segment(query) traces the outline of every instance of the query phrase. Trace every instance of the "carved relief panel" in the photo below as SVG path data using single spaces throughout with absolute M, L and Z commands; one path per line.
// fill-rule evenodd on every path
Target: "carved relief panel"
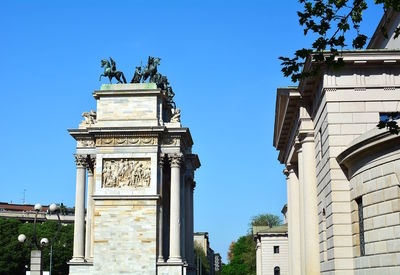
M 102 182 L 102 188 L 124 188 L 126 187 L 135 188 L 149 187 L 151 178 L 151 163 L 150 159 L 103 159 Z

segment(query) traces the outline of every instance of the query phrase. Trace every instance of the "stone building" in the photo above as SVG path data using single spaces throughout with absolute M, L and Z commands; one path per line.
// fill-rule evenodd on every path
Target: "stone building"
M 97 112 L 91 111 L 83 114 L 84 119 L 77 129 L 68 130 L 77 142 L 76 153 L 76 195 L 73 257 L 70 262 L 70 274 L 194 274 L 193 211 L 194 172 L 200 165 L 199 159 L 191 150 L 193 143 L 189 129 L 181 126 L 179 112 L 172 113 L 166 93 L 158 88 L 155 83 L 143 83 L 139 84 L 128 84 L 102 85 L 101 89 L 92 93 L 97 102 Z M 85 226 L 85 193 L 87 209 Z M 87 193 L 86 190 L 86 171 L 87 173 Z
M 288 275 L 288 229 L 287 224 L 278 226 L 273 227 L 265 226 L 253 226 L 253 235 L 256 242 L 256 275 Z
M 399 14 L 389 11 L 386 15 L 390 22 L 387 26 L 389 33 L 388 40 L 381 34 L 382 19 L 366 50 L 345 51 L 340 53 L 345 65 L 336 71 L 323 67 L 320 74 L 300 81 L 298 87 L 281 88 L 277 90 L 274 138 L 274 146 L 279 152 L 278 160 L 287 167 L 284 171 L 287 180 L 289 252 L 289 274 L 400 274 L 400 195 L 399 191 L 400 169 L 399 137 L 388 133 L 386 129 L 378 130 L 376 124 L 390 112 L 400 111 L 400 41 L 393 39 L 395 28 L 399 25 L 400 19 Z M 303 70 L 311 70 L 316 64 L 308 59 Z
M 220 274 L 218 273 L 221 272 L 222 268 L 222 258 L 220 254 L 219 253 L 215 253 L 214 256 L 214 269 L 216 274 Z
M 48 211 L 48 206 L 42 206 L 42 211 L 38 213 L 33 210 L 35 205 L 29 204 L 15 204 L 0 202 L 0 218 L 11 218 L 26 222 L 33 222 L 36 215 L 37 221 L 42 222 L 49 220 L 57 221 L 58 219 L 56 214 L 53 214 Z M 63 208 L 59 215 L 61 223 L 65 224 L 74 222 L 74 214 L 73 209 L 67 208 Z

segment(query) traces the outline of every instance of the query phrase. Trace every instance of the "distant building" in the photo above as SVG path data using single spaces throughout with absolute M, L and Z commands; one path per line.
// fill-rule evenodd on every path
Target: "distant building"
M 274 227 L 264 226 L 253 226 L 253 235 L 256 242 L 256 275 L 285 275 L 289 274 L 288 265 L 288 230 L 287 223 L 283 225 Z
M 27 222 L 33 222 L 35 217 L 34 205 L 30 204 L 11 204 L 3 202 L 0 202 L 0 218 L 12 218 Z M 72 208 L 61 208 L 60 219 L 62 223 L 74 223 L 74 213 Z M 48 213 L 48 206 L 42 206 L 42 210 L 37 216 L 37 221 L 42 222 L 48 220 L 58 220 L 57 215 Z
M 214 251 L 210 246 L 208 232 L 195 232 L 194 235 L 194 243 L 201 247 L 206 255 L 209 262 L 210 270 L 210 275 L 214 275 L 215 273 L 215 256 Z
M 216 273 L 221 272 L 222 266 L 222 258 L 219 253 L 215 253 L 214 256 L 214 267 L 215 267 L 214 269 Z

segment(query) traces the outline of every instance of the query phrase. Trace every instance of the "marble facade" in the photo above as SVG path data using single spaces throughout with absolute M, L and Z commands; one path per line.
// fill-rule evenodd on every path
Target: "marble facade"
M 92 93 L 97 102 L 97 110 L 84 113 L 84 119 L 77 129 L 68 130 L 77 142 L 76 155 L 76 195 L 73 257 L 70 262 L 70 274 L 190 274 L 194 274 L 193 211 L 194 172 L 200 165 L 199 159 L 191 150 L 193 143 L 189 129 L 181 126 L 180 120 L 171 123 L 171 110 L 167 108 L 164 92 L 151 83 L 117 84 L 102 85 L 101 89 Z M 86 213 L 85 210 L 85 192 L 86 194 Z

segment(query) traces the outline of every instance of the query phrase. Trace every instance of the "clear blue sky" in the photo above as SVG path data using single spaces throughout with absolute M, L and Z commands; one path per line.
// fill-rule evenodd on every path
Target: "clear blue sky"
M 73 206 L 75 190 L 74 140 L 65 129 L 77 127 L 81 119 L 81 113 L 97 107 L 91 93 L 101 85 L 97 78 L 101 73 L 100 60 L 112 56 L 130 80 L 135 67 L 149 55 L 162 57 L 160 72 L 167 75 L 176 93 L 175 100 L 182 111 L 182 124 L 190 129 L 195 143 L 193 151 L 199 154 L 202 165 L 196 175 L 197 186 L 195 190 L 195 231 L 208 231 L 212 248 L 225 258 L 230 242 L 245 234 L 251 217 L 266 212 L 278 214 L 286 202 L 286 184 L 281 165 L 277 162 L 277 153 L 272 145 L 276 88 L 292 84 L 281 74 L 278 56 L 291 54 L 294 50 L 309 45 L 310 39 L 304 37 L 296 15 L 299 6 L 296 0 L 274 1 L 202 1 L 1 1 L 0 6 L 0 56 L 1 102 L 0 115 L 2 120 L 0 140 L 2 146 L 0 162 L 0 201 L 21 203 L 26 188 L 26 203 L 40 202 L 44 204 L 55 202 Z M 375 7 L 366 14 L 364 30 L 370 36 L 382 15 L 382 10 Z

